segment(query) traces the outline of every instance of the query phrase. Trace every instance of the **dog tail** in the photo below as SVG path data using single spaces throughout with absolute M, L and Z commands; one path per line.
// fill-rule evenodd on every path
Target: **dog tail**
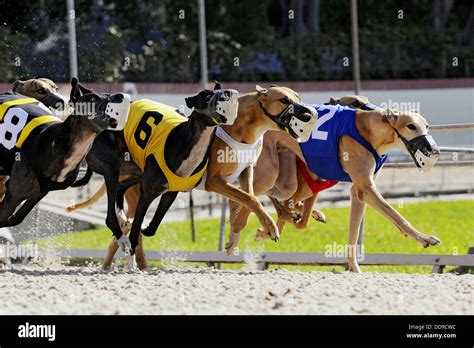
M 68 212 L 72 212 L 78 209 L 82 209 L 87 208 L 93 205 L 99 201 L 101 197 L 105 195 L 107 193 L 105 182 L 94 195 L 93 195 L 88 199 L 84 201 L 70 206 L 66 208 L 67 213 Z

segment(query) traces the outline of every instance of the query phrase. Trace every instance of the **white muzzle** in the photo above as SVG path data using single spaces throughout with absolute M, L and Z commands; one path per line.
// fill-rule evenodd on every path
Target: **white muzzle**
M 122 93 L 124 99 L 120 103 L 116 103 L 108 102 L 105 113 L 108 116 L 112 119 L 114 119 L 117 121 L 117 125 L 114 127 L 109 127 L 109 129 L 116 130 L 123 130 L 123 129 L 128 118 L 128 115 L 130 110 L 130 106 L 131 98 L 129 94 Z

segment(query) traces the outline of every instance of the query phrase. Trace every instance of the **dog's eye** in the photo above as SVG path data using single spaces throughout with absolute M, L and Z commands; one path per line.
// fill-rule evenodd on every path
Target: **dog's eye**
M 288 105 L 286 104 L 290 104 L 290 102 L 288 98 L 281 98 L 279 101 L 282 103 Z
M 411 130 L 416 130 L 417 129 L 415 125 L 411 124 L 407 125 L 407 128 Z
M 46 92 L 44 88 L 41 88 L 37 90 L 37 93 L 42 94 L 46 94 Z

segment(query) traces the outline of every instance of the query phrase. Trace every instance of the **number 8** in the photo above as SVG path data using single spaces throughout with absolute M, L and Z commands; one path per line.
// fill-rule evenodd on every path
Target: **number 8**
M 19 135 L 22 130 L 27 122 L 28 118 L 28 113 L 20 108 L 10 108 L 3 118 L 4 123 L 0 125 L 0 142 L 3 146 L 9 150 L 15 147 Z

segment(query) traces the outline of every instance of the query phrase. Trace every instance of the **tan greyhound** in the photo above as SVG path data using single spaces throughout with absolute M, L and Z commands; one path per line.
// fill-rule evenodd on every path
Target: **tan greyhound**
M 335 142 L 337 149 L 337 155 L 335 159 L 353 184 L 351 191 L 351 207 L 347 258 L 350 271 L 360 272 L 355 251 L 359 235 L 360 224 L 366 208 L 366 204 L 370 205 L 397 227 L 403 235 L 411 237 L 426 247 L 441 243 L 437 237 L 424 234 L 417 230 L 393 208 L 385 200 L 377 190 L 375 183 L 378 162 L 376 158 L 395 148 L 411 154 L 417 166 L 427 171 L 433 166 L 439 155 L 439 149 L 428 133 L 428 123 L 418 112 L 400 112 L 392 110 L 359 110 L 355 111 L 354 124 L 360 136 L 368 142 L 369 146 L 364 146 L 353 137 L 343 134 Z M 301 144 L 282 133 L 268 132 L 265 138 L 263 150 L 255 168 L 254 193 L 257 195 L 266 194 L 271 197 L 279 216 L 278 224 L 281 232 L 285 221 L 290 221 L 300 228 L 305 228 L 311 216 L 320 221 L 326 221 L 324 216 L 312 207 L 317 198 L 317 190 L 312 190 L 312 181 L 316 185 L 325 185 L 324 180 L 309 169 L 315 164 L 307 162 L 315 158 L 303 153 Z M 227 248 L 228 254 L 236 247 L 240 232 L 246 225 L 249 211 L 235 202 L 230 202 L 231 214 L 231 233 Z M 306 202 L 297 206 L 303 211 L 295 216 L 295 208 L 290 202 Z M 257 231 L 257 239 L 268 238 L 263 230 Z M 316 124 L 312 137 L 323 128 L 321 124 Z M 351 105 L 350 98 L 341 98 L 339 101 Z M 306 171 L 310 177 L 305 179 L 302 171 Z M 325 173 L 326 168 L 318 168 L 321 172 Z M 297 157 L 303 166 L 297 165 Z M 370 147 L 376 152 L 371 154 Z M 282 205 L 278 200 L 285 201 Z M 366 105 L 364 99 L 361 104 Z
M 308 136 L 316 119 L 315 110 L 302 104 L 300 96 L 294 91 L 285 87 L 271 86 L 267 89 L 257 86 L 255 92 L 245 94 L 239 97 L 239 104 L 238 115 L 233 125 L 218 127 L 210 151 L 208 169 L 200 187 L 210 191 L 219 193 L 224 196 L 243 205 L 248 209 L 256 214 L 262 224 L 264 233 L 274 240 L 278 240 L 279 236 L 277 225 L 254 195 L 252 187 L 253 177 L 253 166 L 261 152 L 263 135 L 270 130 L 274 130 L 278 133 L 284 133 L 283 130 L 295 137 L 299 136 L 303 138 Z M 68 208 L 69 211 L 90 206 L 97 201 L 103 190 L 102 188 L 88 200 Z M 118 248 L 115 239 L 110 245 L 103 265 L 104 269 L 109 267 Z M 142 248 L 138 247 L 136 251 L 137 266 L 141 269 L 146 268 L 146 263 Z M 136 207 L 137 199 L 126 195 L 128 206 L 128 217 L 133 218 L 132 214 Z M 136 188 L 132 187 L 127 192 L 132 196 Z M 241 184 L 240 188 L 234 184 L 238 177 Z

